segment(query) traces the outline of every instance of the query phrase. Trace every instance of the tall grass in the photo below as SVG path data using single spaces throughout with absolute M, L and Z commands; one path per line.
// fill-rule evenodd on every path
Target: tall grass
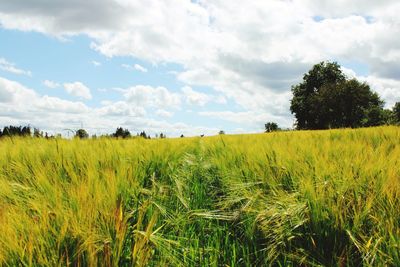
M 103 139 L 83 140 L 0 139 L 0 265 L 45 266 L 254 266 L 400 266 L 400 130 L 397 126 L 352 130 L 309 131 L 246 135 L 223 135 L 215 137 L 147 140 L 142 139 L 120 140 Z

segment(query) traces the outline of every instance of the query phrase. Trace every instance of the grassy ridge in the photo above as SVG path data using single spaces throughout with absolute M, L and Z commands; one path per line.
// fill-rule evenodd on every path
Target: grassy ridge
M 272 264 L 278 266 L 341 266 L 400 265 L 400 130 L 397 126 L 354 130 L 310 131 L 265 134 L 153 140 L 62 140 L 0 139 L 0 265 L 53 266 L 77 265 L 140 266 L 263 266 Z

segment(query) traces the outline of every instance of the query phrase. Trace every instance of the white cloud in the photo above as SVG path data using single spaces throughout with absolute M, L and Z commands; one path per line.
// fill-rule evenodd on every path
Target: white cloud
M 144 67 L 138 64 L 134 64 L 134 66 L 133 66 L 135 70 L 146 73 L 147 72 L 149 71 Z
M 126 68 L 124 69 L 131 70 L 132 68 L 133 67 L 127 64 L 121 64 L 121 67 Z
M 146 111 L 143 107 L 133 106 L 123 101 L 112 102 L 110 101 L 105 101 L 107 102 L 103 102 L 103 107 L 97 108 L 98 114 L 102 116 L 106 116 L 129 117 L 142 117 L 146 115 Z
M 146 73 L 148 70 L 142 66 L 138 64 L 134 64 L 133 66 L 126 64 L 122 64 L 121 66 L 126 69 L 129 70 L 135 70 L 141 72 Z
M 19 104 L 19 102 L 23 102 L 27 101 L 31 98 L 34 98 L 36 94 L 33 90 L 27 89 L 18 83 L 13 81 L 8 80 L 0 77 L 0 103 L 13 104 Z
M 9 62 L 5 59 L 4 58 L 0 58 L 0 69 L 4 71 L 19 75 L 23 75 L 32 76 L 32 75 L 31 71 L 28 71 L 17 68 L 14 63 Z
M 63 85 L 65 90 L 70 94 L 74 96 L 86 99 L 91 99 L 92 97 L 91 92 L 90 94 L 90 89 L 82 83 L 80 82 L 75 82 L 71 83 L 64 83 Z
M 54 89 L 55 88 L 59 87 L 60 85 L 59 83 L 49 80 L 44 80 L 43 83 L 46 87 Z
M 191 105 L 196 105 L 203 106 L 209 102 L 211 101 L 211 97 L 208 95 L 200 92 L 194 91 L 191 87 L 187 86 L 186 86 L 181 89 L 186 99 L 186 102 Z
M 226 103 L 226 99 L 221 95 L 218 96 L 207 94 L 193 90 L 191 87 L 187 86 L 183 87 L 181 90 L 185 99 L 186 99 L 186 103 L 192 105 L 204 106 L 210 102 L 214 102 L 220 104 L 224 104 Z
M 156 111 L 156 115 L 157 115 L 161 117 L 168 118 L 172 117 L 174 113 L 172 112 L 160 109 Z
M 17 82 L 0 77 L 0 108 L 2 111 L 0 115 L 0 124 L 4 125 L 12 123 L 19 124 L 29 124 L 44 129 L 60 129 L 66 125 L 61 123 L 64 118 L 76 117 L 80 118 L 85 116 L 90 110 L 86 105 L 81 102 L 74 102 L 65 100 L 55 97 L 50 97 L 46 95 L 42 96 L 38 95 L 35 91 L 24 86 Z
M 100 62 L 92 60 L 94 61 L 90 62 L 96 67 L 98 67 L 102 65 Z
M 124 96 L 127 102 L 133 104 L 137 106 L 148 107 L 155 107 L 161 109 L 179 109 L 181 102 L 181 98 L 179 94 L 170 91 L 164 87 L 154 87 L 143 85 L 138 85 L 124 90 Z

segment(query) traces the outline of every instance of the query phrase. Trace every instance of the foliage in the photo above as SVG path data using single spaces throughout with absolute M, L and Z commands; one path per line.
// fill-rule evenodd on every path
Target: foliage
M 112 134 L 113 137 L 120 138 L 118 137 L 123 138 L 127 138 L 131 137 L 131 134 L 128 129 L 123 129 L 122 127 L 118 127 L 116 130 L 116 132 Z
M 0 266 L 255 266 L 400 266 L 400 167 L 400 127 L 389 126 L 376 128 L 317 131 L 278 132 L 273 134 L 241 135 L 147 140 L 142 138 L 116 140 L 112 138 L 100 138 L 93 140 L 67 140 L 36 138 L 2 138 L 0 142 Z
M 15 136 L 31 136 L 31 128 L 28 126 L 23 126 L 25 127 L 19 126 L 13 126 L 9 125 L 11 126 L 5 126 L 2 131 L 0 129 L 0 137 L 3 136 L 10 136 L 8 137 Z
M 274 122 L 267 122 L 265 125 L 265 132 L 271 132 L 278 131 L 279 129 L 278 124 Z
M 82 129 L 78 129 L 75 134 L 75 137 L 82 139 L 85 139 L 89 137 L 89 135 L 86 130 Z
M 374 126 L 385 124 L 387 120 L 385 112 L 383 109 L 383 102 L 376 93 L 372 92 L 370 88 L 366 83 L 362 83 L 355 79 L 347 79 L 337 63 L 321 62 L 313 67 L 303 78 L 303 82 L 292 87 L 293 97 L 291 101 L 291 112 L 295 114 L 298 129 L 327 129 L 332 128 Z
M 33 136 L 37 138 L 42 138 L 43 136 L 43 132 L 41 131 L 39 130 L 41 129 L 35 128 L 34 127 L 34 131 Z
M 393 119 L 395 123 L 400 124 L 400 102 L 396 102 L 393 108 Z
M 139 135 L 138 133 L 138 136 L 143 137 L 145 139 L 150 139 L 150 136 L 147 135 L 145 131 L 142 131 L 142 133 L 141 131 Z M 160 137 L 161 139 L 161 136 Z

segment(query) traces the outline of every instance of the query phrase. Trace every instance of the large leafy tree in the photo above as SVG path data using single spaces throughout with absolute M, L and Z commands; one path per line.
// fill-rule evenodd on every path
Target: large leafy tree
M 323 129 L 345 127 L 350 127 L 373 126 L 385 123 L 383 108 L 383 102 L 376 93 L 372 92 L 368 84 L 362 83 L 355 79 L 347 79 L 336 62 L 321 62 L 313 67 L 303 78 L 303 82 L 292 87 L 293 97 L 291 101 L 291 112 L 295 115 L 298 129 Z
M 321 62 L 321 63 L 314 65 L 310 71 L 303 76 L 303 81 L 299 84 L 292 86 L 292 90 L 293 96 L 290 108 L 292 113 L 294 113 L 297 121 L 297 128 L 302 129 L 312 129 L 319 128 L 319 121 L 316 115 L 316 111 L 319 108 L 315 100 L 315 96 L 323 86 L 335 86 L 340 83 L 345 81 L 345 77 L 337 63 Z

